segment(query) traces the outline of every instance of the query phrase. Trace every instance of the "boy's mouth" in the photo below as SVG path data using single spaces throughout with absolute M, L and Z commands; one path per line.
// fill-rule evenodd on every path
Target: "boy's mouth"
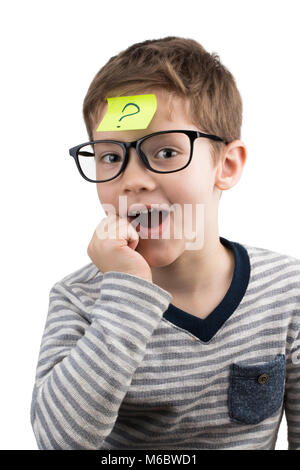
M 149 229 L 158 227 L 162 225 L 163 221 L 167 218 L 170 213 L 170 206 L 166 203 L 158 204 L 160 203 L 146 204 L 139 203 L 137 204 L 132 204 L 129 209 L 127 215 L 128 222 L 133 224 L 137 229 L 139 225 L 145 228 L 149 228 Z
M 135 215 L 128 215 L 128 220 L 131 224 L 134 220 L 134 226 L 138 227 L 138 224 L 145 228 L 155 228 L 161 225 L 164 220 L 168 217 L 169 213 L 169 211 L 165 210 L 155 209 L 151 209 L 151 210 L 139 212 Z

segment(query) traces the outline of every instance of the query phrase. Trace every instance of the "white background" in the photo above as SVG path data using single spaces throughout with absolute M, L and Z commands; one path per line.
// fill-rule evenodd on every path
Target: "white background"
M 64 0 L 47 2 L 29 0 L 1 2 L 1 108 L 1 188 L 2 220 L 1 267 L 2 307 L 0 352 L 1 362 L 1 427 L 0 445 L 2 449 L 37 449 L 30 421 L 30 404 L 40 343 L 47 314 L 49 290 L 61 278 L 90 262 L 86 250 L 96 226 L 105 215 L 100 206 L 95 185 L 82 179 L 68 153 L 69 148 L 88 139 L 82 116 L 82 103 L 91 80 L 108 59 L 133 43 L 172 35 L 196 39 L 210 52 L 217 52 L 236 79 L 244 104 L 242 139 L 248 147 L 248 157 L 240 182 L 229 191 L 224 192 L 220 205 L 219 234 L 231 240 L 273 250 L 300 258 L 299 233 L 299 82 L 299 17 L 297 13 L 298 1 L 254 0 L 189 1 L 159 0 L 148 2 L 117 0 L 113 2 Z M 286 425 L 283 419 L 276 448 L 287 449 Z

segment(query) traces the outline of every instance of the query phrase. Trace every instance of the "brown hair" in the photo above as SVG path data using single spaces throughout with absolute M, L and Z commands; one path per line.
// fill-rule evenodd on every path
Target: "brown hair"
M 240 138 L 242 119 L 242 101 L 233 76 L 225 66 L 221 64 L 219 56 L 215 53 L 208 53 L 199 43 L 192 39 L 169 36 L 161 39 L 149 40 L 134 44 L 110 59 L 98 72 L 92 81 L 89 87 L 83 103 L 83 115 L 89 138 L 93 141 L 93 132 L 94 120 L 101 106 L 106 103 L 106 97 L 136 94 L 152 87 L 160 88 L 187 99 L 189 106 L 189 111 L 192 122 L 204 132 L 215 134 L 222 138 L 227 142 Z M 225 144 L 209 140 L 211 146 L 214 165 L 217 164 L 220 151 Z

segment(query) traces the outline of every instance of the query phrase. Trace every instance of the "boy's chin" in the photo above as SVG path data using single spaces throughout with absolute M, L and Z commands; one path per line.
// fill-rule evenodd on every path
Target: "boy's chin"
M 185 246 L 185 242 L 181 240 L 156 240 L 156 244 L 154 244 L 154 239 L 153 241 L 149 240 L 151 244 L 145 243 L 148 240 L 144 240 L 143 245 L 141 240 L 135 250 L 140 253 L 148 263 L 150 267 L 164 267 L 169 265 L 173 263 L 176 259 L 180 257 L 184 251 Z

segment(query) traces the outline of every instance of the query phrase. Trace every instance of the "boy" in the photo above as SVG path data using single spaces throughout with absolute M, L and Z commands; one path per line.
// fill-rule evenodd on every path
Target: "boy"
M 88 254 L 92 262 L 56 283 L 50 291 L 49 311 L 41 344 L 31 405 L 31 422 L 39 449 L 274 449 L 283 409 L 287 416 L 289 449 L 300 449 L 300 384 L 299 285 L 300 261 L 290 256 L 230 241 L 218 235 L 218 206 L 222 191 L 231 188 L 239 181 L 246 158 L 246 147 L 240 139 L 242 104 L 234 79 L 215 54 L 209 54 L 195 41 L 174 36 L 133 45 L 110 59 L 94 78 L 85 97 L 83 112 L 90 142 L 105 141 L 78 146 L 71 150 L 82 177 L 97 184 L 98 196 L 107 216 L 97 227 L 88 247 Z M 156 108 L 148 126 L 122 127 L 129 116 L 140 112 L 141 107 L 129 98 L 116 127 L 107 131 L 101 126 L 110 114 L 107 98 L 138 97 L 144 99 L 145 95 L 156 98 Z M 188 225 L 175 218 L 176 208 L 183 209 L 185 205 L 204 208 L 200 231 L 194 212 L 190 218 L 197 234 L 202 233 L 202 245 L 186 246 L 187 234 L 176 238 L 173 228 Z M 159 219 L 147 228 L 148 215 L 136 214 L 137 209 L 148 211 L 153 208 L 160 209 Z M 127 200 L 126 208 L 119 204 L 121 196 Z M 163 236 L 168 225 L 170 237 Z

